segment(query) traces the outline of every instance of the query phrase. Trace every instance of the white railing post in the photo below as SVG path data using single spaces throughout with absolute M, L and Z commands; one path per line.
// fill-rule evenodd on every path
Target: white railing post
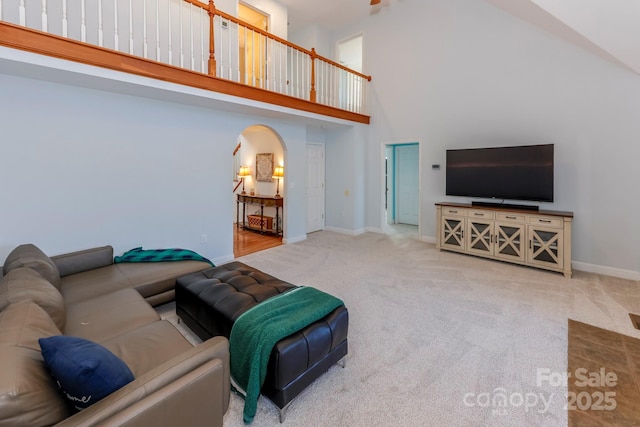
M 118 0 L 114 0 L 114 50 L 119 51 L 119 47 L 118 26 Z
M 85 0 L 81 0 L 81 40 L 82 42 L 86 42 L 86 7 Z
M 128 52 L 133 55 L 133 48 L 134 44 L 133 35 L 133 5 L 132 0 L 129 0 L 129 9 L 128 7 L 129 13 L 129 48 Z
M 160 24 L 159 11 L 160 5 L 159 7 L 160 0 L 155 0 L 156 4 L 156 23 L 155 21 L 156 29 L 156 61 L 160 61 L 161 59 L 160 37 Z
M 200 71 L 204 73 L 206 69 L 205 52 L 205 45 L 204 43 L 205 37 L 203 21 L 203 16 L 204 16 L 202 11 L 201 10 L 199 15 L 200 17 L 199 21 L 200 25 L 200 39 L 201 61 L 201 66 Z
M 47 32 L 48 30 L 47 8 L 47 0 L 42 0 L 42 14 L 41 12 L 42 25 L 41 29 L 43 32 Z
M 148 59 L 147 31 L 147 1 L 143 0 L 142 6 L 143 10 L 143 57 Z
M 172 64 L 173 60 L 172 45 L 172 35 L 171 14 L 171 0 L 168 0 L 168 13 L 167 17 L 168 21 L 168 52 L 169 58 L 167 63 Z
M 20 0 L 19 7 L 19 21 L 20 25 L 25 26 L 26 26 L 26 17 L 25 0 Z
M 190 54 L 189 69 L 192 71 L 196 71 L 194 70 L 195 66 L 195 59 L 193 55 L 193 6 L 189 5 L 189 34 Z
M 183 4 L 182 0 L 180 0 L 179 7 L 179 31 L 180 53 L 180 67 L 184 67 L 184 54 L 183 33 L 183 9 L 182 4 Z
M 67 20 L 67 0 L 62 0 L 62 37 L 67 37 L 69 25 L 69 23 Z
M 104 37 L 103 22 L 102 1 L 103 0 L 98 0 L 98 45 L 101 47 L 105 46 L 104 45 Z

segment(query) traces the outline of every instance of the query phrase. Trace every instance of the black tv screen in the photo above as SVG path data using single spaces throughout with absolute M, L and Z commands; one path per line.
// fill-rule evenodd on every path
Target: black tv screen
M 554 194 L 554 144 L 538 145 L 469 149 L 459 149 L 447 150 L 446 157 L 446 195 L 485 198 L 552 202 Z

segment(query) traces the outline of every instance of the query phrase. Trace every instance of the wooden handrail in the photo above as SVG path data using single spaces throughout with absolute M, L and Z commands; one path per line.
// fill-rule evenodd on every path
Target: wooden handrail
M 317 59 L 330 64 L 336 67 L 365 79 L 371 81 L 372 77 L 356 71 L 334 61 L 315 53 L 315 48 L 308 50 L 292 43 L 273 34 L 267 32 L 261 29 L 224 12 L 216 9 L 215 14 L 223 18 L 245 27 L 266 37 L 279 42 L 285 45 L 308 55 L 313 59 Z M 193 4 L 198 3 L 198 0 L 182 0 Z
M 145 54 L 141 56 L 126 54 L 117 50 L 93 45 L 94 49 L 88 49 L 85 42 L 77 42 L 72 39 L 45 32 L 50 37 L 56 39 L 61 37 L 70 43 L 62 43 L 61 39 L 51 45 L 43 40 L 36 43 L 32 41 L 41 37 L 36 34 L 42 31 L 22 25 L 18 26 L 30 30 L 25 39 L 20 39 L 24 33 L 12 28 L 14 24 L 0 20 L 0 33 L 8 31 L 12 36 L 7 39 L 0 38 L 0 45 L 11 46 L 47 55 L 130 72 L 144 75 L 149 73 L 150 61 L 157 63 L 156 70 L 166 69 L 171 71 L 165 77 L 154 73 L 154 77 L 169 81 L 188 79 L 190 83 L 198 79 L 198 87 L 218 86 L 218 82 L 203 82 L 194 76 L 193 72 L 216 78 L 217 70 L 214 32 L 216 15 L 239 26 L 250 30 L 259 35 L 309 57 L 310 63 L 303 69 L 302 78 L 309 79 L 306 87 L 307 97 L 299 95 L 298 88 L 295 93 L 296 104 L 304 105 L 304 110 L 310 111 L 308 106 L 298 102 L 306 99 L 320 110 L 338 108 L 343 110 L 358 121 L 364 120 L 368 123 L 368 115 L 345 108 L 334 107 L 335 101 L 327 101 L 326 82 L 322 80 L 326 70 L 319 68 L 316 59 L 334 67 L 330 72 L 334 73 L 338 70 L 343 70 L 351 75 L 371 82 L 372 77 L 351 69 L 330 59 L 317 54 L 314 48 L 308 50 L 217 9 L 213 0 L 181 0 L 206 12 L 209 19 L 209 55 L 206 59 L 206 45 L 203 45 L 202 54 L 203 68 L 199 71 L 182 68 L 191 72 L 178 76 L 174 66 L 160 65 L 159 60 L 148 59 Z M 256 87 L 262 91 L 270 92 L 267 98 L 278 99 L 278 104 L 293 95 L 279 91 Z M 234 93 L 241 92 L 231 85 L 228 90 Z M 137 65 L 132 68 L 124 63 L 131 63 L 135 59 Z M 263 97 L 258 92 L 254 90 L 251 97 Z M 229 79 L 229 83 L 242 84 L 242 82 Z M 290 100 L 287 105 L 293 106 Z M 202 29 L 206 31 L 206 23 Z M 290 84 L 288 79 L 286 85 Z M 332 111 L 330 115 L 335 116 Z M 226 80 L 223 74 L 222 79 Z

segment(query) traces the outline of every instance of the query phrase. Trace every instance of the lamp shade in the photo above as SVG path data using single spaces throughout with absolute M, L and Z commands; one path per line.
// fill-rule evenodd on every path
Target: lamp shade
M 238 176 L 241 177 L 246 177 L 251 175 L 249 167 L 245 166 L 240 166 L 238 173 Z
M 276 166 L 274 169 L 274 171 L 272 177 L 275 178 L 282 178 L 284 175 L 284 170 L 283 166 Z

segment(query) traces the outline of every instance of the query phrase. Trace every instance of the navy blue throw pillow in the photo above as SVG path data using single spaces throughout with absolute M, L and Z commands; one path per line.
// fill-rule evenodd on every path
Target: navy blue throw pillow
M 80 410 L 84 409 L 134 380 L 134 375 L 125 363 L 103 346 L 82 338 L 60 335 L 47 338 L 40 338 L 39 342 L 44 360 L 63 393 L 73 406 Z

